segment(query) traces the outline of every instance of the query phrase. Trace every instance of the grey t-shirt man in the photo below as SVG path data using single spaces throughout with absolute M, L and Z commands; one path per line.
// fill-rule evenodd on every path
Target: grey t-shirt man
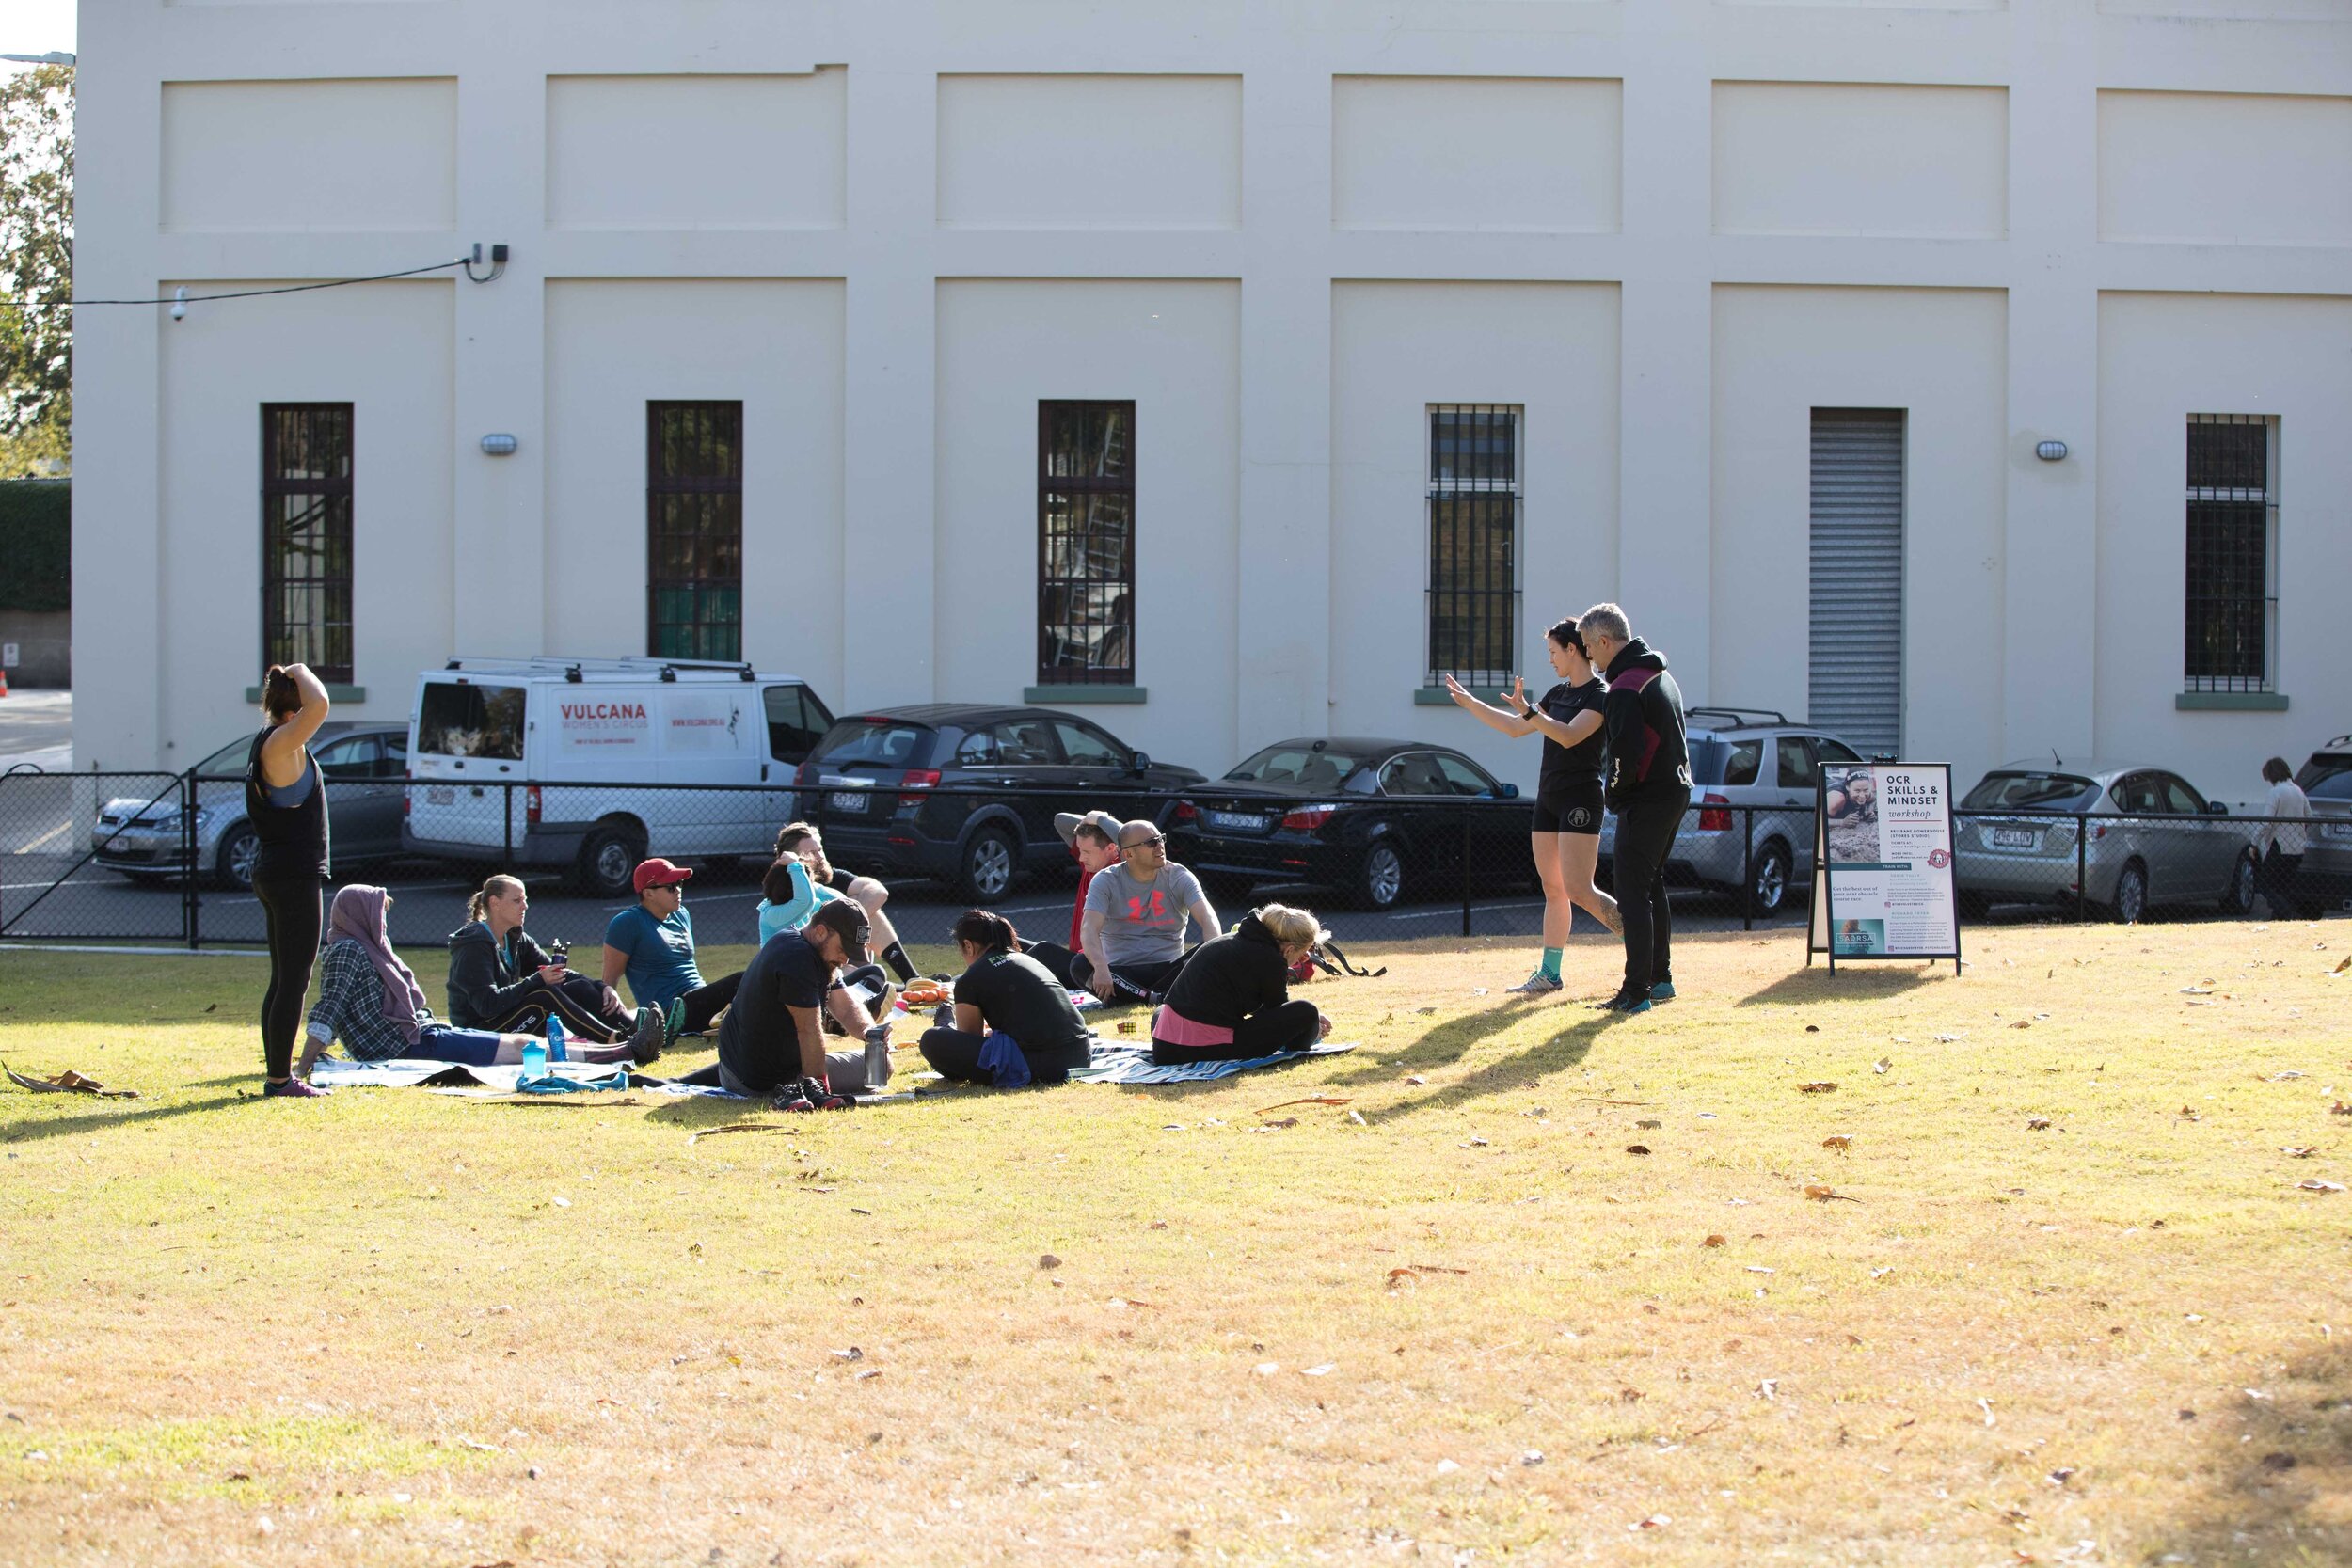
M 1104 956 L 1113 967 L 1173 962 L 1184 955 L 1184 929 L 1190 910 L 1206 896 L 1200 884 L 1189 868 L 1168 863 L 1149 882 L 1136 879 L 1123 863 L 1107 867 L 1093 876 L 1087 894 L 1087 911 L 1103 916 L 1102 938 Z

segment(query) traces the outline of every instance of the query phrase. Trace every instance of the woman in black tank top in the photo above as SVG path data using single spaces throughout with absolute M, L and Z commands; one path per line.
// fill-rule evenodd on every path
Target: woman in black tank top
M 1545 891 L 1544 948 L 1537 969 L 1514 992 L 1543 995 L 1564 989 L 1560 965 L 1576 908 L 1581 906 L 1613 933 L 1621 927 L 1615 901 L 1594 885 L 1602 816 L 1601 784 L 1605 743 L 1600 717 L 1606 688 L 1587 657 L 1574 619 L 1549 629 L 1546 645 L 1553 672 L 1563 678 L 1536 705 L 1527 702 L 1523 681 L 1516 678 L 1502 708 L 1480 701 L 1449 674 L 1444 683 L 1454 701 L 1492 728 L 1516 737 L 1538 733 L 1545 737 L 1530 846 Z
M 326 1093 L 306 1081 L 319 1047 L 306 1048 L 299 1074 L 294 1070 L 293 1053 L 322 936 L 325 889 L 329 876 L 330 834 L 324 780 L 307 746 L 327 716 L 329 704 L 325 687 L 306 665 L 271 666 L 262 686 L 267 724 L 257 735 L 248 755 L 245 804 L 259 842 L 252 889 L 264 912 L 272 974 L 261 1011 L 267 1097 L 315 1097 Z

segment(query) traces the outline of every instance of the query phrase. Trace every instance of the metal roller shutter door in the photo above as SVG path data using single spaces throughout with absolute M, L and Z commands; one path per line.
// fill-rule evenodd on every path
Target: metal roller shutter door
M 1814 409 L 1811 431 L 1809 686 L 1809 721 L 1843 737 L 1864 755 L 1899 754 L 1901 743 L 1903 546 L 1902 527 L 1905 411 L 1898 409 Z

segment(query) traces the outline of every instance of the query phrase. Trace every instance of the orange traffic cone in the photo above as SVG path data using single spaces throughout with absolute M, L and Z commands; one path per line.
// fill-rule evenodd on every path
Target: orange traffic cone
M 8 691 L 5 668 L 0 668 L 0 698 L 5 698 L 8 696 Z

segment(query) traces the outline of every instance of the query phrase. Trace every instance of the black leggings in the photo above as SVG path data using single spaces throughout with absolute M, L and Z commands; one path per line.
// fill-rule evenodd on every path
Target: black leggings
M 541 1034 L 550 1010 L 562 1019 L 568 1034 L 602 1045 L 631 1037 L 637 1018 L 612 989 L 576 972 L 555 986 L 535 978 L 505 1009 L 495 1017 L 464 1021 L 464 1026 L 505 1033 Z
M 923 1033 L 918 1046 L 928 1064 L 945 1079 L 994 1086 L 994 1073 L 978 1064 L 986 1035 L 948 1027 L 934 1027 Z M 1042 1068 L 1030 1058 L 1031 1081 L 1033 1085 L 1058 1085 L 1068 1082 L 1067 1067 Z
M 1666 862 L 1690 800 L 1687 789 L 1638 799 L 1618 812 L 1613 863 L 1613 884 L 1622 919 L 1626 963 L 1623 993 L 1645 996 L 1653 985 L 1671 980 L 1671 912 L 1664 877 Z
M 1229 1045 L 1182 1046 L 1153 1038 L 1152 1052 L 1153 1063 L 1162 1065 L 1221 1060 L 1248 1060 L 1286 1052 L 1304 1050 L 1315 1044 L 1320 1036 L 1320 1012 L 1312 1002 L 1295 998 L 1264 1011 L 1245 1017 L 1234 1029 L 1234 1038 Z
M 264 913 L 271 973 L 260 1015 L 266 1071 L 272 1079 L 282 1079 L 291 1073 L 294 1044 L 301 1032 L 304 1006 L 320 945 L 324 923 L 324 880 L 313 876 L 255 880 L 252 890 Z
M 712 1020 L 733 1001 L 743 975 L 738 973 L 684 993 L 679 999 L 684 1006 L 680 1033 L 697 1034 L 707 1030 Z

